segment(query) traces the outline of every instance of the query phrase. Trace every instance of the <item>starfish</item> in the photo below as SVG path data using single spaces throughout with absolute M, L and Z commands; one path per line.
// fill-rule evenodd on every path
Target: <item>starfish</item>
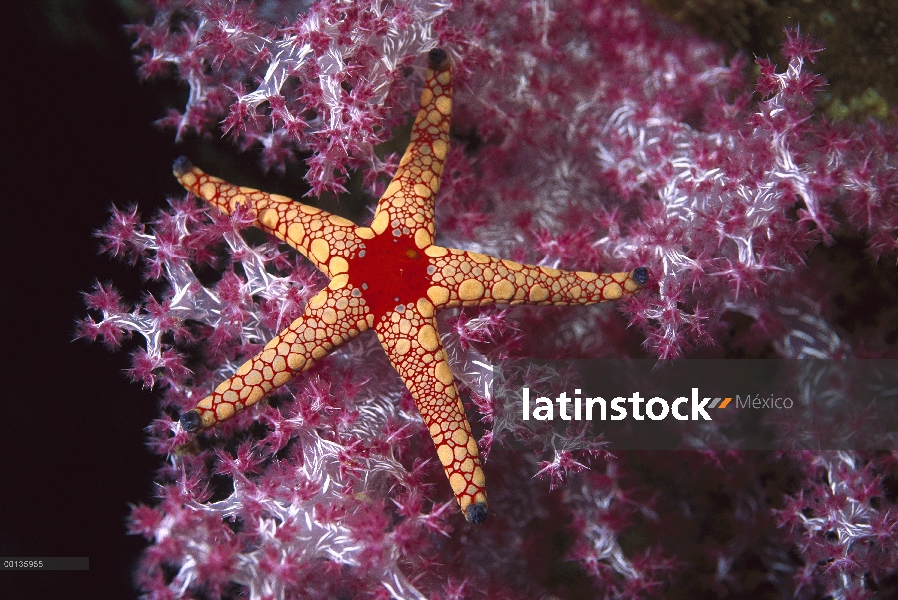
M 525 303 L 547 305 L 588 304 L 616 299 L 638 291 L 649 279 L 644 266 L 628 272 L 603 274 L 563 271 L 547 267 L 526 265 L 477 253 L 435 245 L 434 204 L 449 146 L 451 103 L 451 64 L 445 51 L 430 50 L 425 86 L 409 145 L 367 228 L 357 226 L 348 220 L 282 196 L 227 183 L 198 169 L 182 156 L 174 164 L 175 177 L 188 190 L 229 215 L 240 205 L 247 205 L 256 219 L 255 225 L 294 247 L 330 279 L 329 285 L 308 301 L 302 315 L 179 420 L 188 433 L 210 428 L 254 404 L 342 344 L 373 328 L 393 365 L 408 388 L 429 432 L 461 511 L 469 522 L 478 524 L 488 516 L 485 478 L 474 439 L 438 332 L 435 311 L 441 308 Z

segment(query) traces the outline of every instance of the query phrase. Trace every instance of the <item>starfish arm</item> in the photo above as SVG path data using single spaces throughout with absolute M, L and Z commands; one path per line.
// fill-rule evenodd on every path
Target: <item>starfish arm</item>
M 477 443 L 473 436 L 443 347 L 437 331 L 433 305 L 424 298 L 414 304 L 410 303 L 386 314 L 375 326 L 375 330 L 392 364 L 406 384 L 428 429 L 458 504 L 468 521 L 477 524 L 487 517 L 487 504 L 484 473 L 481 467 Z
M 429 64 L 426 74 L 426 82 L 421 98 L 421 106 L 413 126 L 410 143 L 400 162 L 397 172 L 379 202 L 370 228 L 378 235 L 390 229 L 396 235 L 412 235 L 418 248 L 422 248 L 432 243 L 434 232 L 434 205 L 446 156 L 449 148 L 449 135 L 451 112 L 451 68 L 448 57 L 443 50 L 432 50 L 429 54 Z
M 181 422 L 185 429 L 191 432 L 212 427 L 254 404 L 274 390 L 288 382 L 297 374 L 306 370 L 336 347 L 353 338 L 370 327 L 373 317 L 345 281 L 346 276 L 337 276 L 329 286 L 308 301 L 303 315 L 267 344 L 263 350 L 242 365 L 233 376 L 218 386 L 213 393 L 205 398 L 193 409 L 182 415 Z
M 227 214 L 231 214 L 239 204 L 248 204 L 256 220 L 255 225 L 289 244 L 310 260 L 317 268 L 330 277 L 346 271 L 346 260 L 357 248 L 361 241 L 355 233 L 356 227 L 351 221 L 311 206 L 299 203 L 287 197 L 260 191 L 252 188 L 237 186 L 210 175 L 191 164 L 188 159 L 181 157 L 174 162 L 174 174 L 184 188 Z
M 647 283 L 648 273 L 644 267 L 625 272 L 603 274 L 579 271 L 564 271 L 547 267 L 526 265 L 473 252 L 430 246 L 423 251 L 430 259 L 429 269 L 431 284 L 427 295 L 438 307 L 477 306 L 492 304 L 533 304 L 556 305 L 589 304 L 612 300 L 635 293 Z

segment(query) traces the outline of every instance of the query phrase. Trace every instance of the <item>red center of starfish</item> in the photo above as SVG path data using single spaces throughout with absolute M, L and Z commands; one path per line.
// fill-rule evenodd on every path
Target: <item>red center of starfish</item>
M 425 297 L 430 284 L 427 269 L 430 263 L 429 259 L 415 244 L 411 236 L 395 237 L 391 235 L 380 235 L 364 242 L 364 249 L 348 261 L 349 267 L 348 272 L 350 284 L 362 290 L 362 296 L 377 321 L 398 306 L 416 302 L 420 298 Z

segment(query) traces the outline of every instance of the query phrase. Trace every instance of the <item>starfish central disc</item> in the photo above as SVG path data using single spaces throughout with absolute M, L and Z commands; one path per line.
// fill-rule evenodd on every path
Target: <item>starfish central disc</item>
M 348 261 L 349 284 L 360 290 L 367 307 L 374 316 L 375 322 L 379 321 L 390 311 L 396 310 L 397 306 L 415 302 L 426 295 L 429 284 L 428 275 L 429 259 L 415 244 L 411 236 L 396 236 L 389 234 L 383 234 L 365 241 L 359 252 Z

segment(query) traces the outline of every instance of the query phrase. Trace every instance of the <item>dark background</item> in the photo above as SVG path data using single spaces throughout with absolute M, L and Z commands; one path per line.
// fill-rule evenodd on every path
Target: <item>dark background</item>
M 184 151 L 176 146 L 171 133 L 158 131 L 151 123 L 164 114 L 165 93 L 182 93 L 174 83 L 160 95 L 158 84 L 139 84 L 124 25 L 131 17 L 113 0 L 45 0 L 5 5 L 3 88 L 4 184 L 2 203 L 2 267 L 0 282 L 3 351 L 0 405 L 0 556 L 88 556 L 90 571 L 44 572 L 0 572 L 0 596 L 11 599 L 60 597 L 135 598 L 131 576 L 146 540 L 125 534 L 129 503 L 153 502 L 153 473 L 159 462 L 144 446 L 144 429 L 158 413 L 153 394 L 128 380 L 122 370 L 130 366 L 126 353 L 111 353 L 100 344 L 74 341 L 75 321 L 87 315 L 80 292 L 90 290 L 95 281 L 114 281 L 129 301 L 137 301 L 144 286 L 139 270 L 97 255 L 98 243 L 91 233 L 106 222 L 110 205 L 136 202 L 147 216 L 179 190 L 169 171 L 172 159 Z

